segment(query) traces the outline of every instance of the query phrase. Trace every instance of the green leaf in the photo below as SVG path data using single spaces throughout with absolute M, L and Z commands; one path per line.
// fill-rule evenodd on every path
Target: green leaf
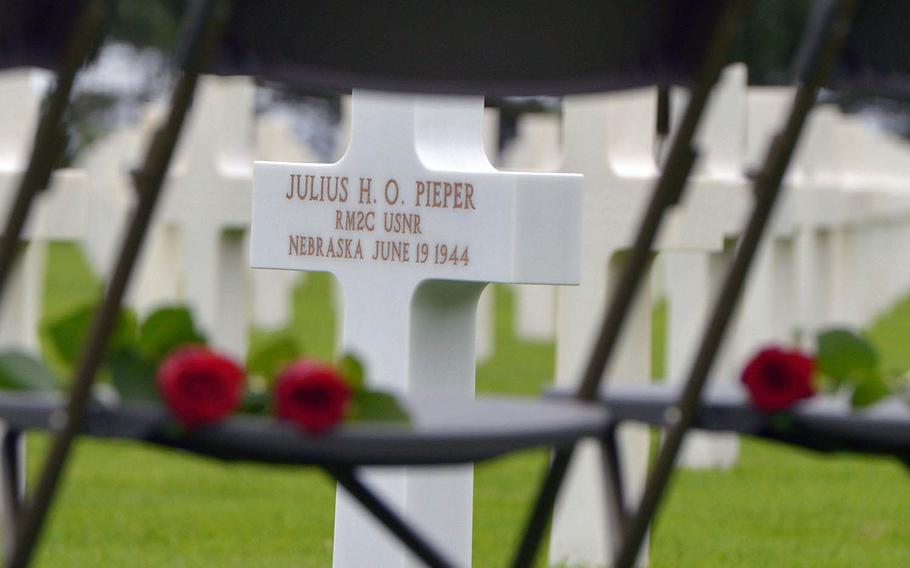
M 264 414 L 268 413 L 272 401 L 270 393 L 266 392 L 258 392 L 247 390 L 245 393 L 239 409 L 239 413 L 250 414 Z
M 337 367 L 343 379 L 350 389 L 355 393 L 360 391 L 364 388 L 365 378 L 364 366 L 360 360 L 350 353 L 346 353 L 338 360 Z
M 791 413 L 785 412 L 778 412 L 773 414 L 769 418 L 769 422 L 772 428 L 778 431 L 785 432 L 791 430 L 794 425 L 794 419 Z
M 158 362 L 174 349 L 184 344 L 205 344 L 205 337 L 196 329 L 191 312 L 186 307 L 165 307 L 155 311 L 146 318 L 139 331 L 138 347 L 141 353 L 150 361 Z
M 128 309 L 121 309 L 109 346 L 109 350 L 114 351 L 130 347 L 136 344 L 138 336 L 138 319 L 135 311 Z
M 95 314 L 96 304 L 92 303 L 77 308 L 50 322 L 46 322 L 43 327 L 43 332 L 59 360 L 66 367 L 66 371 L 71 372 L 75 366 L 80 355 Z M 109 346 L 110 350 L 115 351 L 130 346 L 136 342 L 137 322 L 135 314 L 132 310 L 121 310 Z
M 16 350 L 3 352 L 0 356 L 0 389 L 27 391 L 52 391 L 56 389 L 58 382 L 57 378 L 41 361 L 26 353 Z
M 820 371 L 838 385 L 845 383 L 855 383 L 872 374 L 877 374 L 878 357 L 871 343 L 863 337 L 847 329 L 834 329 L 819 334 L 818 341 L 817 363 Z
M 294 337 L 288 332 L 282 330 L 264 334 L 251 345 L 248 354 L 246 363 L 247 371 L 250 375 L 256 375 L 273 381 L 285 366 L 301 356 L 302 354 Z
M 354 394 L 348 419 L 352 421 L 370 421 L 404 423 L 410 423 L 410 414 L 401 406 L 393 395 L 378 391 L 362 390 Z
M 891 392 L 887 384 L 879 373 L 871 373 L 856 383 L 851 400 L 851 403 L 854 409 L 864 408 L 872 405 L 889 396 Z
M 109 356 L 108 364 L 111 374 L 111 382 L 123 401 L 155 401 L 159 400 L 157 389 L 155 382 L 156 364 L 146 359 L 136 350 L 127 348 L 118 350 Z
M 92 315 L 92 306 L 82 306 L 67 313 L 56 319 L 45 323 L 43 331 L 47 338 L 49 345 L 55 353 L 60 362 L 64 364 L 67 371 L 71 371 L 78 356 L 79 350 L 87 335 Z

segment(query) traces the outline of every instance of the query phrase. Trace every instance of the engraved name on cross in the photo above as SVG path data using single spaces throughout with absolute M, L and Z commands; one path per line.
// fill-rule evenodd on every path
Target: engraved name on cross
M 400 393 L 432 390 L 464 394 L 475 390 L 474 321 L 478 295 L 488 282 L 577 284 L 580 268 L 581 175 L 499 172 L 490 164 L 483 150 L 483 98 L 385 94 L 354 91 L 350 143 L 344 156 L 334 164 L 256 162 L 254 167 L 251 248 L 252 267 L 333 272 L 340 284 L 344 304 L 343 348 L 363 357 L 373 386 Z M 370 472 L 368 479 L 407 517 L 458 564 L 471 564 L 472 468 Z M 335 567 L 400 566 L 411 564 L 411 557 L 346 495 L 339 493 L 336 506 L 334 563 Z

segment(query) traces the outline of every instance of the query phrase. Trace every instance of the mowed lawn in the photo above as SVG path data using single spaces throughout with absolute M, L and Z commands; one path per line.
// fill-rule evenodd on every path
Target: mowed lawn
M 38 565 L 50 567 L 124 566 L 224 567 L 287 566 L 330 566 L 334 487 L 316 470 L 222 464 L 130 443 L 80 441 L 40 549 Z M 826 457 L 743 439 L 741 459 L 730 472 L 679 472 L 652 535 L 652 566 L 910 566 L 910 477 L 896 461 L 845 456 Z M 475 487 L 474 566 L 505 566 L 546 461 L 545 452 L 531 452 L 477 466 Z M 511 334 L 512 297 L 506 288 L 496 288 L 496 356 L 477 371 L 479 391 L 535 395 L 552 379 L 553 345 L 520 342 Z M 311 274 L 295 293 L 293 327 L 303 345 L 316 356 L 327 357 L 332 350 L 333 324 L 327 301 L 331 287 L 327 276 Z M 74 249 L 59 244 L 50 249 L 46 312 L 56 313 L 97 293 L 97 285 Z M 877 322 L 871 331 L 887 360 L 895 368 L 910 369 L 910 302 L 905 302 Z M 42 435 L 30 435 L 29 472 L 33 480 L 48 442 Z M 658 313 L 656 336 L 661 337 L 662 319 Z M 661 368 L 658 352 L 655 368 Z

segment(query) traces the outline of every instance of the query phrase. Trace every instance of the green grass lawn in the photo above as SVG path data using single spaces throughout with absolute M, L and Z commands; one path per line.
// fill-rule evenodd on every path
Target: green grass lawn
M 129 443 L 80 441 L 42 544 L 38 565 L 50 567 L 123 566 L 227 567 L 231 566 L 330 566 L 333 487 L 320 473 L 308 470 L 221 464 Z M 824 457 L 743 439 L 741 460 L 728 472 L 680 472 L 654 529 L 651 552 L 653 566 L 906 566 L 910 561 L 910 478 L 894 461 L 846 456 Z M 544 452 L 531 452 L 477 466 L 475 487 L 474 566 L 504 566 L 547 460 Z M 510 332 L 511 296 L 507 289 L 497 287 L 496 356 L 477 370 L 479 391 L 536 394 L 549 383 L 553 369 L 553 345 L 519 342 Z M 301 343 L 324 358 L 332 351 L 333 326 L 326 300 L 331 286 L 327 276 L 311 275 L 295 293 L 294 329 Z M 97 285 L 73 251 L 62 245 L 51 249 L 46 311 L 59 311 L 97 292 Z M 893 368 L 910 369 L 910 352 L 903 347 L 910 338 L 910 301 L 883 317 L 869 332 Z M 35 475 L 48 440 L 35 434 L 30 440 L 29 473 Z M 657 352 L 654 367 L 658 375 L 662 364 Z M 654 318 L 660 338 L 662 317 Z

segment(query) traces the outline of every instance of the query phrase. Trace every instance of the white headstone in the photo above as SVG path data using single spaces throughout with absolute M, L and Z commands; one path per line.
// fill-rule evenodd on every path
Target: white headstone
M 483 99 L 405 96 L 354 92 L 351 141 L 344 156 L 335 164 L 260 163 L 255 164 L 251 262 L 254 267 L 328 271 L 337 277 L 344 295 L 343 347 L 364 358 L 372 385 L 400 393 L 431 390 L 464 394 L 474 392 L 474 313 L 480 292 L 487 282 L 570 284 L 578 281 L 581 199 L 580 175 L 498 172 L 489 163 L 482 144 Z M 470 466 L 424 471 L 370 472 L 369 480 L 458 564 L 470 565 L 472 471 Z M 342 492 L 336 506 L 334 564 L 341 567 L 402 566 L 410 557 Z

